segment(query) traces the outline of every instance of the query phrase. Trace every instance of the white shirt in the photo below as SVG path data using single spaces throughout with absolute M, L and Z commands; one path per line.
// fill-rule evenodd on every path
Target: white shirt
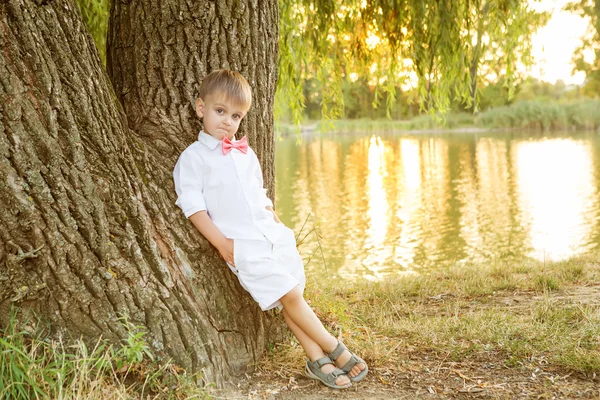
M 214 223 L 227 238 L 236 239 L 256 239 L 261 240 L 266 238 L 273 244 L 282 233 L 284 225 L 275 221 L 272 213 L 264 207 L 273 206 L 263 186 L 263 177 L 259 162 L 253 150 L 249 147 L 246 155 L 234 147 L 227 155 L 223 155 L 221 141 L 201 131 L 196 142 L 190 145 L 180 156 L 173 172 L 175 187 L 178 197 L 176 203 L 187 217 L 205 209 Z

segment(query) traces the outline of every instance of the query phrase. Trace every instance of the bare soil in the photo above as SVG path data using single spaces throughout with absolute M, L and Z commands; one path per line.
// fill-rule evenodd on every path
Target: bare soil
M 505 357 L 478 359 L 474 358 L 458 362 L 449 359 L 449 354 L 440 354 L 424 351 L 411 351 L 400 369 L 371 369 L 367 379 L 346 390 L 334 390 L 303 376 L 303 365 L 300 359 L 296 368 L 292 370 L 280 369 L 276 371 L 259 371 L 239 382 L 236 388 L 214 392 L 215 398 L 232 399 L 305 399 L 309 400 L 326 399 L 542 399 L 600 399 L 600 375 L 594 372 L 584 373 L 570 371 L 550 365 L 544 358 L 533 358 L 524 362 L 520 361 L 513 366 L 507 367 Z M 565 304 L 577 304 L 600 305 L 600 286 L 576 286 L 552 295 L 551 299 L 558 306 Z M 527 292 L 516 292 L 509 295 L 500 295 L 472 307 L 509 307 L 517 313 L 523 312 L 535 301 L 540 300 L 541 296 Z M 435 302 L 445 301 L 446 294 L 430 298 L 433 310 Z

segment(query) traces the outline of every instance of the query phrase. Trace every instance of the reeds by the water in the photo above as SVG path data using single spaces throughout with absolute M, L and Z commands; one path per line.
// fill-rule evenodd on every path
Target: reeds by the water
M 557 131 L 571 130 L 584 131 L 600 131 L 600 100 L 592 99 L 583 99 L 567 103 L 545 100 L 534 100 L 520 101 L 508 106 L 504 106 L 491 109 L 475 114 L 460 112 L 451 112 L 445 115 L 422 115 L 406 120 L 369 120 L 365 119 L 353 120 L 320 121 L 308 123 L 300 128 L 284 124 L 279 124 L 277 130 L 282 136 L 295 135 L 299 132 L 324 132 L 331 131 L 345 133 L 368 132 L 405 132 L 461 130 L 469 131 L 470 129 L 485 130 L 512 130 Z
M 482 127 L 512 129 L 530 129 L 547 131 L 552 130 L 600 130 L 600 100 L 582 100 L 570 103 L 561 103 L 537 100 L 517 102 L 510 106 L 500 107 L 481 113 L 478 117 L 478 125 Z

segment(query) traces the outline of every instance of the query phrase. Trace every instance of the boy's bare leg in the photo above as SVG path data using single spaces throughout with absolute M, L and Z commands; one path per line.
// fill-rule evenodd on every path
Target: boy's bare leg
M 298 286 L 281 298 L 280 301 L 284 309 L 284 317 L 289 318 L 304 335 L 314 342 L 326 353 L 330 353 L 337 347 L 337 341 L 324 327 L 321 322 L 310 307 L 306 302 Z M 350 359 L 351 355 L 348 351 L 344 351 L 337 360 L 336 364 L 340 367 L 344 365 Z M 365 364 L 359 363 L 352 368 L 348 375 L 352 377 L 357 376 L 365 368 Z M 298 334 L 290 327 L 298 338 Z
M 312 362 L 325 356 L 324 352 L 320 346 L 302 331 L 291 319 L 285 309 L 283 311 L 284 318 L 287 325 L 294 334 L 307 354 L 307 356 Z M 337 377 L 335 383 L 338 385 L 343 386 L 351 382 L 348 377 L 344 375 Z M 336 369 L 335 365 L 327 364 L 321 367 L 321 371 L 327 374 Z

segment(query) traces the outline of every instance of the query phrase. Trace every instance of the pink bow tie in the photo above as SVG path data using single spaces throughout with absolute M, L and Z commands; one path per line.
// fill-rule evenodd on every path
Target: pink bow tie
M 223 138 L 222 143 L 222 150 L 224 155 L 228 154 L 231 150 L 232 148 L 236 148 L 237 149 L 243 153 L 246 154 L 248 148 L 246 136 L 243 137 L 243 138 L 238 141 L 234 142 L 232 142 L 226 137 Z

